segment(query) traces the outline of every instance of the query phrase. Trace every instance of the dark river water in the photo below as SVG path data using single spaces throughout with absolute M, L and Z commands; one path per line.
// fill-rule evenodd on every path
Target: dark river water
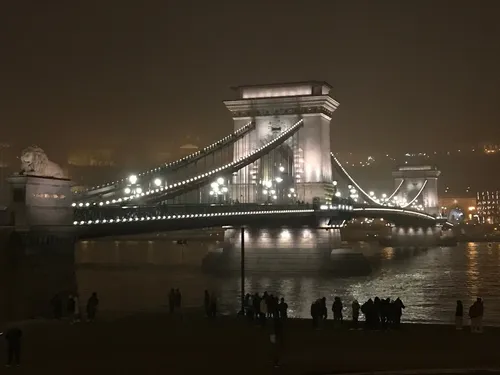
M 477 296 L 483 297 L 485 306 L 485 324 L 500 326 L 500 244 L 470 243 L 451 248 L 433 248 L 426 250 L 397 250 L 364 243 L 350 245 L 354 250 L 362 252 L 372 265 L 373 271 L 370 276 L 342 278 L 322 275 L 250 275 L 244 280 L 247 292 L 266 291 L 285 297 L 290 307 L 290 315 L 298 317 L 309 317 L 310 303 L 325 295 L 330 306 L 334 296 L 340 296 L 348 307 L 354 298 L 361 303 L 371 297 L 400 297 L 406 305 L 404 321 L 449 323 L 453 321 L 456 299 L 462 299 L 467 309 Z M 92 291 L 98 292 L 101 302 L 101 312 L 109 314 L 128 314 L 141 311 L 165 309 L 168 292 L 171 287 L 180 288 L 185 306 L 202 306 L 204 289 L 215 290 L 219 297 L 220 312 L 229 314 L 236 312 L 239 307 L 240 279 L 238 275 L 221 277 L 211 276 L 203 273 L 200 266 L 201 260 L 213 244 L 206 242 L 191 242 L 187 245 L 177 245 L 170 241 L 90 241 L 77 244 L 77 278 L 82 299 L 86 300 Z M 350 318 L 350 310 L 345 311 Z

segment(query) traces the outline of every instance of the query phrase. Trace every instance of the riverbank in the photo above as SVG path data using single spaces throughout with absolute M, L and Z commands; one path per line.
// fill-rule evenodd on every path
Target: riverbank
M 312 329 L 310 320 L 292 319 L 287 321 L 284 330 L 285 341 L 282 357 L 282 366 L 275 370 L 271 364 L 272 348 L 269 338 L 270 328 L 262 328 L 241 318 L 222 317 L 212 320 L 202 317 L 200 313 L 191 313 L 184 316 L 161 313 L 146 313 L 118 319 L 71 325 L 67 322 L 46 321 L 30 323 L 24 326 L 23 358 L 22 373 L 27 374 L 38 374 L 50 371 L 55 374 L 151 373 L 159 371 L 177 374 L 198 374 L 207 372 L 221 374 L 263 374 L 272 373 L 295 374 L 325 374 L 346 371 L 399 370 L 404 369 L 429 368 L 500 367 L 500 360 L 495 350 L 500 328 L 486 328 L 484 334 L 471 334 L 467 328 L 457 333 L 452 326 L 440 325 L 403 325 L 399 331 L 381 331 L 367 332 L 360 330 L 334 329 L 331 320 L 318 332 Z

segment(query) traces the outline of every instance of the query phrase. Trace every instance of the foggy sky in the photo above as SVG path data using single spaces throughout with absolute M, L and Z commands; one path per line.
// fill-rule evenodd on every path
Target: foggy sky
M 332 120 L 332 145 L 341 151 L 366 149 L 383 151 L 468 145 L 474 142 L 500 141 L 500 107 L 497 103 L 500 84 L 499 3 L 495 1 L 405 1 L 401 0 L 245 1 L 44 1 L 33 0 L 2 3 L 0 11 L 1 74 L 0 95 L 0 141 L 12 142 L 15 148 L 37 143 L 51 154 L 60 154 L 74 147 L 127 147 L 137 154 L 151 147 L 168 148 L 170 143 L 190 134 L 201 138 L 202 146 L 232 131 L 232 120 L 221 101 L 235 96 L 229 88 L 236 85 L 306 80 L 324 80 L 329 82 L 340 105 Z

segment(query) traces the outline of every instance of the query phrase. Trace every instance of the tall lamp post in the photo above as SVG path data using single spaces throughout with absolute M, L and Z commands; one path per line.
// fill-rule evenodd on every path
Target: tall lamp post
M 242 225 L 241 230 L 241 282 L 241 315 L 244 315 L 245 311 L 245 254 L 244 235 L 244 231 L 245 229 Z

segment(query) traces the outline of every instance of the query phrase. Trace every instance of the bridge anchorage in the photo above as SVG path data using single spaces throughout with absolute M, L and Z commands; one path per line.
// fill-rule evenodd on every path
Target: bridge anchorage
M 70 284 L 74 241 L 79 239 L 209 227 L 226 227 L 225 242 L 219 252 L 208 255 L 204 263 L 206 269 L 227 270 L 238 268 L 239 243 L 234 228 L 244 226 L 247 230 L 246 252 L 249 270 L 291 271 L 306 270 L 313 271 L 322 270 L 339 271 L 339 267 L 367 271 L 366 263 L 354 255 L 348 258 L 349 268 L 331 250 L 339 247 L 341 242 L 340 229 L 351 219 L 360 217 L 383 218 L 394 224 L 392 235 L 386 239 L 391 244 L 427 239 L 430 244 L 440 242 L 450 224 L 436 216 L 432 209 L 437 201 L 436 171 L 399 171 L 396 180 L 396 190 L 388 197 L 378 198 L 365 191 L 350 175 L 330 150 L 330 121 L 339 104 L 331 95 L 331 86 L 324 82 L 311 81 L 295 83 L 235 87 L 237 98 L 223 102 L 233 115 L 234 129 L 232 133 L 187 157 L 126 176 L 120 180 L 104 183 L 77 194 L 71 193 L 69 180 L 45 174 L 46 169 L 34 171 L 31 157 L 24 158 L 29 163 L 22 175 L 11 176 L 12 202 L 9 208 L 12 234 L 9 239 L 17 247 L 16 255 L 38 262 L 36 266 L 54 275 L 52 285 Z M 348 184 L 346 192 L 333 179 L 334 170 Z M 416 192 L 409 189 L 410 185 L 416 187 Z M 419 211 L 420 200 L 424 204 Z M 48 293 L 54 290 L 47 286 Z M 43 284 L 48 280 L 37 280 Z

